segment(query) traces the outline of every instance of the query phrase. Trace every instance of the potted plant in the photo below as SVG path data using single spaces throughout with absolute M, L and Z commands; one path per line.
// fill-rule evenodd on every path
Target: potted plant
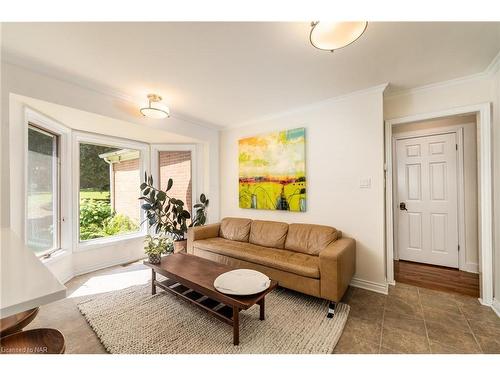
M 141 193 L 140 199 L 144 201 L 141 207 L 146 213 L 146 219 L 157 235 L 163 233 L 169 236 L 173 240 L 174 252 L 178 252 L 185 251 L 187 242 L 186 235 L 188 227 L 199 226 L 204 225 L 206 221 L 206 213 L 209 201 L 204 194 L 200 195 L 199 203 L 194 205 L 194 213 L 193 217 L 184 207 L 184 201 L 171 197 L 168 194 L 173 185 L 173 180 L 169 178 L 166 189 L 163 191 L 153 186 L 153 177 L 145 174 L 144 182 L 140 185 Z
M 145 238 L 145 243 L 144 250 L 146 255 L 148 255 L 148 259 L 150 263 L 157 264 L 161 262 L 161 255 L 168 254 L 173 252 L 173 245 L 172 241 L 169 237 L 163 236 L 154 237 L 148 234 Z

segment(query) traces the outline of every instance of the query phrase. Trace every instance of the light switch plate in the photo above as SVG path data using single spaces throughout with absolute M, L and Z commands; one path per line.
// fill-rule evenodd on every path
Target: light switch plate
M 360 179 L 360 188 L 371 188 L 371 178 Z

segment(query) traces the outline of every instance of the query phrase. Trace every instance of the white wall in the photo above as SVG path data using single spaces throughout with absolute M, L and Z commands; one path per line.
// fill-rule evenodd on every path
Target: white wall
M 357 244 L 356 256 L 357 262 L 355 278 L 373 283 L 374 288 L 385 289 L 384 212 L 384 182 L 383 165 L 384 161 L 383 114 L 382 93 L 385 86 L 322 102 L 257 122 L 241 128 L 228 129 L 221 132 L 221 162 L 220 169 L 222 173 L 221 186 L 221 217 L 233 216 L 289 222 L 315 223 L 333 226 L 341 230 L 345 236 L 356 238 Z M 240 209 L 238 195 L 238 139 L 275 130 L 289 129 L 298 127 L 306 127 L 307 212 L 301 213 Z M 371 188 L 362 190 L 359 186 L 360 179 L 371 178 Z
M 2 81 L 2 96 L 8 100 L 2 100 L 2 137 L 1 141 L 2 167 L 1 195 L 2 205 L 1 220 L 2 226 L 9 226 L 22 236 L 24 225 L 24 193 L 18 193 L 24 191 L 24 108 L 28 106 L 44 114 L 74 130 L 83 130 L 150 143 L 195 143 L 199 151 L 198 162 L 205 166 L 200 175 L 198 191 L 203 191 L 210 197 L 211 203 L 209 219 L 216 221 L 219 217 L 219 177 L 218 173 L 219 136 L 217 130 L 173 118 L 160 122 L 156 121 L 150 122 L 136 114 L 138 108 L 131 103 L 121 102 L 116 98 L 86 89 L 76 85 L 23 68 L 2 62 L 2 76 L 7 78 Z M 99 268 L 127 262 L 140 258 L 143 253 L 143 243 L 140 237 L 77 251 L 73 248 L 70 254 L 63 254 L 48 261 L 47 265 L 59 279 L 65 281 L 73 276 Z
M 454 127 L 459 127 L 463 128 L 464 179 L 465 244 L 461 250 L 465 252 L 465 264 L 460 264 L 460 269 L 465 271 L 478 273 L 479 269 L 478 228 L 478 196 L 477 173 L 477 158 L 476 115 L 470 115 L 466 116 L 456 116 L 449 118 L 397 125 L 393 127 L 393 136 L 404 132 L 427 131 L 443 128 Z

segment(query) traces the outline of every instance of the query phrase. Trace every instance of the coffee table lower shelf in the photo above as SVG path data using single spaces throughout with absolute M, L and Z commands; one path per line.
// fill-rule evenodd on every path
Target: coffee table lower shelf
M 242 309 L 236 306 L 230 306 L 216 300 L 212 297 L 208 297 L 195 290 L 185 286 L 178 282 L 172 279 L 167 279 L 163 281 L 156 280 L 156 272 L 152 269 L 152 294 L 156 295 L 156 286 L 179 297 L 203 309 L 222 321 L 232 326 L 233 328 L 233 345 L 239 345 L 239 314 Z M 265 320 L 265 294 L 257 303 L 260 308 L 260 320 Z

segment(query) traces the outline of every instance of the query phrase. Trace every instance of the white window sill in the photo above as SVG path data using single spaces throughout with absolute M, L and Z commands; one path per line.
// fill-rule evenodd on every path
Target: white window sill
M 40 260 L 44 265 L 48 265 L 52 263 L 56 262 L 67 256 L 71 254 L 70 250 L 65 249 L 61 249 L 54 252 L 47 258 L 41 258 Z
M 76 244 L 74 252 L 79 252 L 111 246 L 115 245 L 132 240 L 145 237 L 147 233 L 142 231 L 140 232 L 134 233 L 126 235 L 107 237 L 79 242 Z

